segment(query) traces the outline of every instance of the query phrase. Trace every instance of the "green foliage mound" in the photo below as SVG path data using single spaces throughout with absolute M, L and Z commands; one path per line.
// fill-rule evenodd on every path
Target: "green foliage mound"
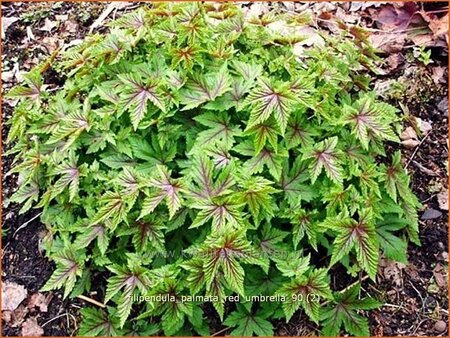
M 166 334 L 208 335 L 220 319 L 236 335 L 273 335 L 273 319 L 290 320 L 296 311 L 301 310 L 329 336 L 345 330 L 354 335 L 369 335 L 368 322 L 359 312 L 381 306 L 373 298 L 361 298 L 359 283 L 339 292 L 330 281 L 338 265 L 345 266 L 335 277 L 349 280 L 360 274 L 375 280 L 380 254 L 405 263 L 407 240 L 419 244 L 416 211 L 419 203 L 409 188 L 409 178 L 401 165 L 398 151 L 390 159 L 385 153 L 385 142 L 397 143 L 401 119 L 395 108 L 378 100 L 369 83 L 376 58 L 362 31 L 341 25 L 342 35 L 317 35 L 315 48 L 301 47 L 304 16 L 266 14 L 248 19 L 235 4 L 158 4 L 136 10 L 111 23 L 109 33 L 90 35 L 79 45 L 58 53 L 26 75 L 24 84 L 13 89 L 8 96 L 18 100 L 10 125 L 9 142 L 15 143 L 9 152 L 17 157 L 13 172 L 20 173 L 20 187 L 11 200 L 23 204 L 22 213 L 33 207 L 43 209 L 41 220 L 49 231 L 44 243 L 48 257 L 56 263 L 56 269 L 42 290 L 64 288 L 64 296 L 86 295 L 94 287 L 108 309 L 90 308 L 82 310 L 84 318 L 79 334 L 92 335 Z M 64 80 L 58 87 L 48 81 L 49 67 Z

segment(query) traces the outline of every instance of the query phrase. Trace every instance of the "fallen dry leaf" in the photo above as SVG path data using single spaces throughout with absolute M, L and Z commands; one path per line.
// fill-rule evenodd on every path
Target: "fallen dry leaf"
M 26 297 L 27 295 L 27 290 L 21 285 L 11 282 L 2 283 L 2 310 L 8 310 L 12 311 L 15 310 Z
M 432 177 L 439 176 L 439 174 L 430 169 L 427 168 L 418 162 L 414 160 L 412 160 L 411 163 L 415 166 L 422 172 L 429 176 L 434 176 Z
M 408 149 L 412 149 L 419 145 L 420 143 L 419 141 L 412 139 L 408 140 L 406 140 L 401 142 L 404 147 Z
M 402 141 L 413 139 L 417 140 L 417 135 L 415 131 L 412 127 L 408 127 L 401 133 L 400 137 Z
M 42 39 L 42 44 L 47 50 L 49 54 L 52 54 L 60 45 L 60 40 L 56 37 L 44 37 L 46 38 Z
M 386 60 L 388 66 L 390 71 L 396 70 L 400 65 L 404 63 L 404 57 L 402 53 L 396 53 L 389 55 Z
M 389 54 L 401 52 L 405 44 L 407 37 L 407 33 L 380 33 L 378 34 L 373 34 L 369 36 L 369 40 L 374 47 L 379 50 Z
M 429 25 L 430 30 L 432 31 L 435 37 L 439 37 L 440 36 L 448 33 L 449 18 L 448 13 L 445 16 L 439 19 L 434 19 L 430 20 Z
M 402 30 L 407 28 L 411 22 L 411 19 L 417 10 L 417 6 L 415 4 L 407 6 L 403 6 L 400 8 L 393 5 L 388 5 L 384 6 L 379 10 L 369 10 L 371 13 L 374 20 L 381 24 L 381 29 L 389 31 L 398 30 Z
M 442 266 L 439 262 L 433 270 L 433 275 L 435 279 L 436 283 L 439 287 L 443 289 L 447 287 L 447 281 L 445 275 L 444 277 L 445 270 L 443 266 Z
M 64 26 L 64 30 L 65 32 L 74 33 L 78 30 L 79 25 L 78 24 L 75 20 L 67 20 L 69 21 L 65 21 Z
M 425 135 L 432 130 L 432 126 L 430 122 L 428 122 L 416 117 L 417 125 L 422 134 Z
M 8 28 L 11 25 L 15 22 L 21 19 L 17 17 L 2 17 L 1 38 L 4 39 L 5 39 L 6 35 L 5 35 Z
M 2 320 L 6 323 L 7 323 L 11 322 L 12 318 L 12 312 L 8 310 L 4 310 L 3 312 L 2 310 Z
M 48 305 L 51 301 L 52 295 L 50 294 L 47 296 L 41 293 L 34 293 L 30 298 L 27 305 L 30 309 L 35 307 L 39 308 L 41 312 L 47 312 L 48 310 Z
M 59 21 L 53 21 L 46 18 L 44 22 L 44 24 L 40 29 L 41 31 L 45 31 L 50 32 L 52 31 L 52 29 L 59 27 Z
M 436 84 L 445 83 L 447 79 L 444 76 L 446 68 L 444 67 L 437 66 L 432 68 L 432 73 L 431 78 L 432 78 L 434 83 Z
M 439 203 L 439 208 L 443 210 L 448 210 L 448 192 L 449 191 L 445 190 L 443 191 L 437 195 L 438 205 Z
M 29 311 L 28 308 L 23 305 L 20 305 L 17 309 L 13 311 L 9 311 L 9 325 L 12 327 L 20 327 L 21 325 L 24 321 Z M 6 310 L 2 313 L 7 312 Z
M 393 261 L 386 261 L 386 265 L 384 268 L 383 273 L 384 277 L 388 280 L 392 280 L 396 286 L 402 286 L 403 282 L 403 278 L 402 271 L 405 267 L 405 265 L 401 263 Z
M 21 329 L 22 336 L 42 336 L 44 333 L 44 331 L 40 325 L 38 325 L 36 318 L 29 318 L 23 323 L 22 327 L 22 331 Z

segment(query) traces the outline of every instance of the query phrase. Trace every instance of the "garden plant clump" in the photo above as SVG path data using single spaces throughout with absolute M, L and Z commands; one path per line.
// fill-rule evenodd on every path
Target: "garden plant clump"
M 360 312 L 381 306 L 380 301 L 362 296 L 355 276 L 366 276 L 375 281 L 380 254 L 405 264 L 407 241 L 419 244 L 417 210 L 420 204 L 409 188 L 409 178 L 400 161 L 400 152 L 386 153 L 385 144 L 398 142 L 402 118 L 396 108 L 380 101 L 372 90 L 370 74 L 376 71 L 376 55 L 362 30 L 340 23 L 341 34 L 335 37 L 318 34 L 313 48 L 302 45 L 305 16 L 268 13 L 258 17 L 247 17 L 235 4 L 168 3 L 142 7 L 111 23 L 107 35 L 95 34 L 68 50 L 58 50 L 46 61 L 25 76 L 25 83 L 8 92 L 9 99 L 18 99 L 7 141 L 15 144 L 8 153 L 16 155 L 17 164 L 12 171 L 20 174 L 20 187 L 11 200 L 23 204 L 22 213 L 33 207 L 42 209 L 41 221 L 47 226 L 44 249 L 57 268 L 42 290 L 63 288 L 65 298 L 88 294 L 93 287 L 104 291 L 105 310 L 95 307 L 82 309 L 81 335 L 189 335 L 210 335 L 212 313 L 236 335 L 273 335 L 273 320 L 290 320 L 296 311 L 303 311 L 327 336 L 347 332 L 354 335 L 369 335 L 368 321 Z M 334 290 L 330 280 L 339 265 L 344 267 L 350 281 L 344 290 Z M 47 79 L 50 69 L 63 79 L 60 87 L 51 87 Z M 91 285 L 96 275 L 104 285 Z

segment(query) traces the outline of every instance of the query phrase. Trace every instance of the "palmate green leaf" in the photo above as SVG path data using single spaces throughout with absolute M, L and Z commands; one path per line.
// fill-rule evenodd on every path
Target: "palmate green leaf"
M 366 310 L 375 309 L 383 305 L 378 301 L 369 297 L 359 299 L 360 284 L 356 284 L 347 290 L 335 293 L 333 295 L 332 305 L 327 305 L 321 315 L 321 320 L 324 327 L 322 331 L 323 335 L 328 336 L 338 336 L 343 325 L 348 332 L 356 336 L 370 336 L 368 320 L 356 312 L 359 310 Z
M 285 140 L 286 145 L 288 149 L 296 148 L 299 144 L 303 147 L 307 147 L 311 146 L 314 142 L 312 136 L 317 134 L 317 132 L 311 124 L 309 124 L 304 116 L 304 112 L 300 110 L 294 113 L 289 120 L 286 131 Z
M 123 228 L 118 231 L 118 236 L 132 236 L 131 240 L 138 254 L 144 254 L 150 250 L 154 253 L 166 254 L 164 232 L 167 228 L 161 219 L 153 215 L 149 215 L 140 220 L 134 222 L 130 222 L 130 224 L 127 228 Z
M 101 309 L 95 308 L 86 307 L 81 309 L 81 313 L 82 319 L 79 330 L 77 333 L 81 336 L 118 336 L 121 332 L 119 328 L 119 320 L 114 309 L 110 307 L 107 307 L 108 313 Z
M 231 78 L 229 74 L 228 68 L 226 63 L 224 63 L 217 73 L 211 73 L 203 76 L 194 73 L 180 92 L 180 103 L 185 106 L 181 110 L 189 110 L 199 106 L 199 105 L 208 101 L 212 101 L 227 92 L 231 87 Z
M 216 197 L 210 200 L 200 201 L 198 203 L 191 205 L 192 208 L 200 210 L 190 226 L 190 228 L 196 228 L 206 223 L 210 220 L 212 220 L 212 229 L 216 232 L 223 232 L 230 229 L 238 229 L 244 222 L 241 212 L 244 206 L 244 203 L 239 203 L 238 198 L 233 196 L 229 197 Z
M 163 201 L 164 199 L 169 210 L 169 214 L 170 220 L 180 208 L 182 202 L 181 195 L 182 185 L 179 180 L 172 179 L 170 176 L 171 172 L 164 166 L 158 165 L 156 168 L 156 173 L 155 177 L 148 180 L 145 184 L 156 189 L 156 191 L 151 192 L 149 196 L 144 199 L 139 219 L 149 214 Z
M 283 276 L 288 277 L 294 277 L 303 275 L 307 271 L 309 270 L 310 266 L 310 254 L 304 257 L 302 252 L 291 252 L 283 257 L 277 258 L 275 259 L 277 268 L 281 272 Z
M 190 169 L 186 172 L 186 176 L 192 181 L 188 188 L 188 193 L 195 201 L 194 205 L 200 204 L 201 205 L 206 203 L 210 204 L 212 198 L 219 196 L 224 196 L 230 193 L 232 188 L 235 184 L 236 180 L 234 176 L 235 172 L 235 167 L 231 165 L 226 165 L 223 162 L 220 167 L 225 166 L 225 168 L 218 170 L 214 168 L 214 163 L 206 156 L 199 155 L 194 157 L 190 163 Z
M 60 141 L 64 140 L 65 143 L 61 150 L 69 149 L 73 143 L 78 140 L 79 136 L 84 132 L 88 132 L 91 128 L 92 123 L 91 118 L 91 113 L 88 100 L 86 100 L 83 109 L 72 112 L 60 120 L 55 130 L 51 135 L 45 144 L 53 145 Z
M 327 221 L 332 229 L 339 232 L 333 243 L 333 247 L 330 265 L 333 265 L 350 252 L 353 247 L 355 248 L 358 262 L 364 270 L 368 273 L 372 280 L 375 280 L 378 265 L 379 253 L 379 245 L 375 231 L 375 227 L 373 218 L 367 210 L 363 210 L 359 216 L 359 221 L 346 217 L 346 215 L 341 215 L 335 219 Z
M 64 287 L 64 298 L 68 296 L 74 287 L 77 277 L 81 277 L 86 257 L 83 251 L 77 251 L 72 247 L 68 247 L 52 257 L 56 264 L 56 269 L 50 278 L 41 289 L 41 291 L 48 291 Z
M 238 126 L 232 126 L 230 123 L 230 116 L 224 113 L 216 114 L 210 113 L 206 113 L 195 117 L 194 120 L 207 127 L 208 129 L 200 132 L 197 137 L 194 145 L 194 149 L 199 150 L 197 149 L 202 148 L 217 144 L 223 144 L 229 150 L 235 141 L 234 137 L 240 135 L 241 131 Z
M 252 269 L 247 270 L 245 286 L 245 291 L 248 296 L 270 295 L 274 295 L 276 290 L 280 288 L 285 280 L 285 278 L 279 274 L 278 270 L 274 268 L 270 269 L 267 274 L 263 273 L 260 268 L 256 267 Z
M 228 316 L 224 322 L 224 325 L 230 326 L 235 328 L 231 333 L 232 336 L 253 336 L 254 333 L 258 336 L 273 336 L 273 326 L 268 319 L 268 314 L 264 314 L 260 311 L 253 313 L 243 306 L 238 303 L 237 310 L 233 312 Z
M 146 312 L 151 315 L 161 315 L 161 322 L 165 335 L 175 335 L 182 327 L 187 316 L 192 317 L 193 315 L 193 304 L 194 303 L 180 300 L 184 289 L 184 283 L 177 283 L 175 279 L 179 271 L 167 271 L 171 268 L 167 269 L 161 268 L 163 270 L 159 276 L 153 275 L 152 278 L 156 280 L 157 284 L 150 289 L 147 296 L 167 296 L 159 301 L 149 302 L 150 310 Z M 142 314 L 139 318 L 144 318 Z
M 409 225 L 408 221 L 404 219 L 400 219 L 397 215 L 386 215 L 383 221 L 378 221 L 376 225 L 376 232 L 377 236 L 380 246 L 387 258 L 395 260 L 402 263 L 407 264 L 407 243 L 401 238 L 395 235 L 394 232 L 398 231 L 404 228 Z
M 188 283 L 189 281 L 189 286 L 191 291 L 193 295 L 197 294 L 203 287 L 205 284 L 205 274 L 203 270 L 203 260 L 198 258 L 193 258 L 180 266 L 190 272 L 187 278 Z
M 272 195 L 280 191 L 272 187 L 273 182 L 265 179 L 259 176 L 253 176 L 249 178 L 246 178 L 239 184 L 243 190 L 242 192 L 238 194 L 238 200 L 243 203 L 247 204 L 248 207 L 256 224 L 258 225 L 264 217 L 269 221 L 274 216 L 274 212 L 278 210 Z
M 320 309 L 321 307 L 319 303 L 321 298 L 330 299 L 332 298 L 332 294 L 329 285 L 326 269 L 318 269 L 310 271 L 307 275 L 300 276 L 293 279 L 289 282 L 284 284 L 277 292 L 280 296 L 284 296 L 287 300 L 281 305 L 286 316 L 288 322 L 295 312 L 301 307 L 305 310 L 305 312 L 314 322 L 318 323 L 320 316 Z
M 256 125 L 252 127 L 247 130 L 246 135 L 254 135 L 254 142 L 255 154 L 259 154 L 266 145 L 268 141 L 273 149 L 277 150 L 278 144 L 278 137 L 279 133 L 278 128 L 271 123 L 271 121 L 266 121 Z
M 39 197 L 39 187 L 37 183 L 32 179 L 29 184 L 25 184 L 21 185 L 17 191 L 11 196 L 10 201 L 23 204 L 19 212 L 21 215 L 30 209 L 33 203 L 37 201 Z
M 293 226 L 292 232 L 293 234 L 293 240 L 294 248 L 296 249 L 302 239 L 304 238 L 305 234 L 308 238 L 309 242 L 313 248 L 317 251 L 318 250 L 317 245 L 317 226 L 314 222 L 314 219 L 317 213 L 313 212 L 308 212 L 304 210 L 300 209 L 301 210 L 295 210 L 292 216 L 290 221 Z
M 243 166 L 245 172 L 252 174 L 258 174 L 264 171 L 264 167 L 266 167 L 275 180 L 279 180 L 281 175 L 283 163 L 284 158 L 288 157 L 288 154 L 286 150 L 279 150 L 276 152 L 272 149 L 268 147 L 264 147 L 259 154 L 246 161 Z M 253 156 L 255 153 L 253 145 L 249 142 L 245 142 L 247 143 L 242 143 L 235 147 L 234 150 L 243 154 L 247 156 Z
M 86 173 L 86 165 L 77 166 L 78 158 L 73 154 L 75 153 L 70 153 L 69 157 L 67 161 L 63 161 L 60 165 L 56 166 L 54 171 L 51 172 L 52 175 L 60 175 L 60 177 L 55 183 L 53 187 L 53 191 L 52 196 L 61 193 L 67 186 L 69 190 L 69 202 L 73 200 L 78 194 L 79 188 L 79 182 L 80 176 L 84 176 Z
M 42 92 L 45 87 L 42 80 L 42 76 L 39 71 L 35 70 L 23 75 L 23 78 L 26 86 L 17 86 L 12 89 L 7 93 L 6 98 L 17 99 L 25 98 L 30 100 L 32 102 L 39 102 Z
M 276 83 L 267 78 L 261 77 L 263 78 L 258 79 L 258 85 L 248 96 L 246 100 L 247 104 L 252 106 L 252 110 L 247 129 L 255 125 L 263 122 L 273 115 L 280 129 L 282 135 L 284 135 L 290 114 L 294 104 L 296 102 L 294 94 L 289 89 L 289 84 L 280 82 Z
M 399 150 L 392 156 L 392 164 L 389 166 L 382 164 L 380 169 L 381 173 L 380 180 L 384 182 L 384 186 L 390 197 L 402 207 L 405 217 L 409 222 L 408 231 L 411 241 L 420 246 L 420 240 L 418 236 L 418 222 L 417 209 L 422 205 L 409 188 L 410 184 L 410 179 L 405 170 L 401 164 L 401 155 Z
M 104 203 L 102 207 L 100 207 L 95 217 L 90 221 L 91 225 L 95 225 L 104 222 L 113 231 L 120 222 L 127 222 L 127 214 L 129 207 L 126 199 L 122 195 L 108 191 L 101 197 L 101 201 Z
M 228 286 L 234 291 L 244 296 L 244 270 L 240 263 L 257 264 L 264 267 L 265 263 L 260 258 L 257 251 L 245 237 L 245 232 L 241 230 L 239 231 L 228 232 L 219 235 L 215 234 L 210 235 L 205 241 L 199 252 L 200 256 L 204 255 L 204 272 L 207 289 L 210 289 L 215 278 L 219 275 L 223 274 L 225 280 Z
M 288 236 L 289 233 L 281 230 L 275 227 L 271 226 L 269 222 L 266 222 L 263 227 L 261 235 L 255 241 L 259 247 L 261 252 L 265 255 L 262 257 L 266 262 L 267 268 L 270 264 L 269 259 L 276 261 L 278 257 L 282 259 L 286 256 L 285 255 L 289 248 L 284 242 L 284 238 Z
M 338 137 L 332 137 L 322 141 L 318 143 L 314 146 L 305 151 L 302 159 L 305 160 L 312 159 L 310 166 L 311 180 L 313 184 L 315 182 L 322 171 L 322 168 L 324 168 L 326 175 L 332 180 L 336 182 L 342 182 L 342 170 L 339 164 L 339 160 L 340 152 L 336 147 L 338 143 Z
M 352 127 L 352 132 L 355 133 L 358 138 L 365 149 L 368 149 L 369 145 L 369 140 L 375 136 L 383 138 L 392 141 L 397 142 L 398 138 L 393 131 L 390 125 L 392 120 L 392 112 L 389 112 L 389 108 L 386 104 L 381 106 L 374 103 L 372 98 L 369 96 L 364 96 L 355 103 L 354 107 L 350 106 L 344 106 L 344 115 L 342 119 L 344 124 L 350 124 Z
M 74 241 L 73 245 L 76 249 L 80 249 L 86 248 L 95 238 L 99 249 L 102 255 L 105 255 L 109 242 L 109 236 L 107 230 L 104 226 L 99 224 L 88 227 L 86 228 L 83 223 L 81 228 L 80 226 L 80 233 Z
M 206 290 L 205 295 L 210 297 L 217 298 L 217 301 L 211 301 L 220 318 L 222 322 L 224 317 L 225 301 L 225 294 L 224 277 L 222 272 L 218 272 L 211 281 L 211 282 L 206 284 Z
M 155 79 L 150 78 L 148 79 L 142 80 L 138 74 L 123 74 L 118 76 L 123 84 L 120 94 L 122 109 L 130 111 L 132 123 L 135 131 L 137 129 L 140 122 L 144 117 L 147 112 L 147 102 L 150 101 L 155 106 L 164 112 L 166 109 L 162 90 L 160 88 L 160 82 Z
M 133 296 L 135 289 L 139 290 L 141 294 L 146 294 L 151 284 L 150 280 L 147 274 L 147 269 L 138 266 L 126 267 L 126 268 L 119 266 L 111 266 L 107 268 L 115 275 L 108 279 L 108 284 L 105 297 L 105 303 L 112 299 L 116 294 L 123 290 L 118 301 L 117 314 L 119 318 L 119 326 L 122 327 L 130 313 L 133 302 Z
M 128 137 L 131 147 L 133 156 L 141 160 L 145 161 L 148 166 L 152 166 L 155 164 L 165 165 L 171 162 L 175 156 L 177 152 L 177 146 L 172 142 L 168 142 L 162 146 L 161 146 L 156 137 L 151 138 L 150 143 L 144 138 L 135 136 Z
M 301 200 L 311 201 L 316 194 L 312 187 L 308 184 L 303 183 L 309 179 L 308 167 L 306 163 L 302 161 L 301 157 L 297 157 L 294 161 L 292 168 L 289 168 L 289 159 L 285 159 L 284 164 L 283 162 L 282 176 L 280 181 L 280 185 L 285 194 L 285 197 L 291 206 L 295 207 L 299 204 Z

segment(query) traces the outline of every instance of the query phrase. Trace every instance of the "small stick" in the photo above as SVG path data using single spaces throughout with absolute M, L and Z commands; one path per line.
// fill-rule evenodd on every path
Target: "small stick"
M 213 334 L 212 337 L 215 336 L 217 336 L 229 329 L 231 328 L 229 327 L 227 327 Z
M 79 295 L 76 297 L 85 301 L 89 302 L 102 308 L 105 308 L 106 306 L 106 305 L 95 300 L 91 298 L 87 297 L 83 295 Z
M 20 230 L 24 228 L 31 222 L 40 216 L 41 216 L 42 212 L 40 213 L 39 213 L 29 220 L 24 223 L 20 226 L 16 230 L 13 234 L 13 238 L 14 237 L 16 233 Z
M 430 135 L 431 131 L 429 131 L 422 139 L 414 151 L 404 168 L 406 169 L 409 165 L 415 156 L 420 147 L 428 136 Z
M 52 318 L 44 323 L 44 324 L 41 325 L 42 329 L 44 327 L 51 322 L 57 319 L 67 315 L 67 311 L 66 313 L 64 313 Z

